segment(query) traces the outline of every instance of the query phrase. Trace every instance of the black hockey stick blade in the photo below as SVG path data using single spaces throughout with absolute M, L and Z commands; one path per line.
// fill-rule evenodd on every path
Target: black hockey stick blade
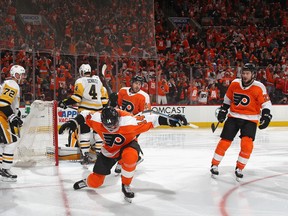
M 211 128 L 213 133 L 214 133 L 218 126 L 220 122 L 219 121 L 216 125 L 216 127 L 214 123 L 211 124 Z

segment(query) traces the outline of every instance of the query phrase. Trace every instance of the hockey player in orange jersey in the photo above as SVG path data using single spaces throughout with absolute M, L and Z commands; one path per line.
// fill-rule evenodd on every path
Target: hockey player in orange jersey
M 260 116 L 260 122 L 259 129 L 263 129 L 267 127 L 271 121 L 272 115 L 269 113 L 272 105 L 265 87 L 262 83 L 255 81 L 257 71 L 253 64 L 248 63 L 243 66 L 241 73 L 241 78 L 233 80 L 225 95 L 223 105 L 217 110 L 219 111 L 217 116 L 219 123 L 225 122 L 222 132 L 220 136 L 221 138 L 216 148 L 212 161 L 211 170 L 212 176 L 219 175 L 218 167 L 225 154 L 226 151 L 230 146 L 239 129 L 241 141 L 240 145 L 241 149 L 236 164 L 235 173 L 237 181 L 238 180 L 243 177 L 242 171 L 245 167 L 249 159 L 253 149 L 253 142 L 255 138 L 258 120 Z M 228 113 L 228 119 L 225 121 L 225 120 Z M 227 112 L 230 107 L 230 113 Z
M 150 102 L 150 98 L 148 94 L 142 90 L 141 89 L 142 86 L 144 82 L 144 78 L 140 76 L 133 76 L 131 80 L 131 87 L 123 87 L 119 90 L 118 94 L 118 98 L 117 100 L 119 108 L 135 115 L 143 111 L 151 108 Z
M 148 113 L 138 116 L 134 116 L 127 112 L 107 105 L 101 112 L 91 113 L 88 111 L 83 111 L 74 119 L 72 119 L 62 125 L 59 130 L 60 135 L 65 129 L 75 130 L 80 125 L 85 123 L 100 135 L 100 137 L 104 140 L 104 144 L 94 166 L 93 171 L 87 178 L 79 181 L 74 184 L 74 189 L 77 190 L 88 186 L 94 188 L 100 187 L 103 183 L 106 175 L 111 174 L 111 169 L 119 159 L 122 161 L 122 172 L 121 176 L 122 184 L 122 191 L 124 194 L 125 198 L 130 199 L 134 197 L 134 193 L 130 190 L 130 184 L 133 178 L 139 153 L 141 149 L 137 141 L 136 136 L 151 129 L 160 125 L 168 125 L 175 127 L 188 124 L 184 115 L 172 115 L 168 117 L 164 117 L 159 115 Z
M 150 97 L 147 93 L 142 90 L 141 89 L 142 86 L 144 82 L 144 78 L 140 76 L 136 75 L 136 76 L 132 77 L 130 83 L 131 81 L 131 87 L 122 87 L 119 91 L 117 95 L 114 95 L 114 97 L 110 95 L 109 99 L 111 105 L 116 106 L 118 105 L 120 109 L 124 110 L 135 115 L 146 110 L 151 109 L 150 98 Z M 121 172 L 121 164 L 117 163 L 114 171 L 115 175 L 119 175 Z M 143 162 L 143 157 L 142 159 L 140 155 L 138 163 Z

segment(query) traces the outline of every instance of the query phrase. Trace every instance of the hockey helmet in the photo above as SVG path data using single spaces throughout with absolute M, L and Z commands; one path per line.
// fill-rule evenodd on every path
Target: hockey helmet
M 10 72 L 11 77 L 13 77 L 18 80 L 21 80 L 23 74 L 25 74 L 25 70 L 22 66 L 18 65 L 15 65 L 11 67 Z
M 242 67 L 241 76 L 242 84 L 244 87 L 248 87 L 249 86 L 253 83 L 256 78 L 256 73 L 257 71 L 255 65 L 251 63 L 247 63 Z M 243 73 L 244 72 L 246 71 L 250 71 L 251 73 L 251 79 L 244 78 Z
M 115 108 L 111 106 L 108 106 L 104 107 L 101 113 L 101 120 L 103 125 L 108 131 L 112 132 L 118 130 L 119 126 L 119 114 Z
M 133 77 L 132 77 L 131 81 L 131 85 L 135 82 L 139 81 L 139 83 L 140 81 L 142 86 L 144 82 L 144 78 L 141 76 L 137 75 Z
M 80 78 L 81 76 L 82 78 L 85 74 L 89 74 L 90 76 L 91 72 L 91 66 L 88 64 L 82 64 L 79 69 Z

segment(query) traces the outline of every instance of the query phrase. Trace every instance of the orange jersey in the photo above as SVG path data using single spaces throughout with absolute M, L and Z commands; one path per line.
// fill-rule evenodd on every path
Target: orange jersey
M 117 109 L 120 117 L 119 122 L 119 128 L 114 132 L 109 132 L 103 125 L 101 121 L 101 112 L 96 112 L 90 115 L 89 111 L 85 111 L 81 112 L 86 120 L 86 124 L 90 127 L 97 132 L 104 142 L 101 151 L 105 156 L 111 158 L 115 158 L 119 157 L 120 150 L 123 146 L 127 145 L 132 141 L 137 139 L 137 135 L 147 131 L 152 128 L 159 126 L 158 120 L 159 116 L 154 114 L 147 113 L 141 116 L 133 116 L 129 113 L 123 110 Z
M 120 89 L 118 93 L 118 102 L 119 108 L 120 106 L 122 110 L 125 110 L 130 113 L 133 113 L 134 115 L 145 110 L 151 109 L 150 98 L 148 94 L 142 90 L 136 93 L 132 93 L 128 90 L 130 90 L 130 87 L 124 87 Z
M 252 121 L 256 123 L 258 122 L 259 117 L 261 109 L 265 109 L 266 108 L 270 110 L 272 105 L 268 95 L 265 87 L 262 83 L 258 81 L 254 81 L 249 87 L 243 87 L 240 79 L 235 79 L 231 84 L 228 89 L 225 95 L 224 99 L 224 103 L 230 105 L 230 111 L 229 116 L 232 117 L 244 119 Z

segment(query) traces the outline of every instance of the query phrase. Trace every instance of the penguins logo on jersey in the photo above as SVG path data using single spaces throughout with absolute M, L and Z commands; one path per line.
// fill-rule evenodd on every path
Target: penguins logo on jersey
M 134 109 L 134 104 L 129 101 L 125 100 L 123 100 L 122 105 L 122 109 L 127 111 L 128 112 L 132 113 Z
M 108 134 L 104 133 L 103 136 L 104 136 L 104 140 L 107 145 L 112 147 L 115 143 L 115 145 L 120 145 L 124 143 L 125 139 L 125 137 L 120 134 Z
M 244 94 L 234 93 L 233 98 L 234 96 L 234 104 L 237 106 L 240 104 L 244 106 L 246 106 L 250 103 L 250 99 L 249 96 L 248 96 Z

